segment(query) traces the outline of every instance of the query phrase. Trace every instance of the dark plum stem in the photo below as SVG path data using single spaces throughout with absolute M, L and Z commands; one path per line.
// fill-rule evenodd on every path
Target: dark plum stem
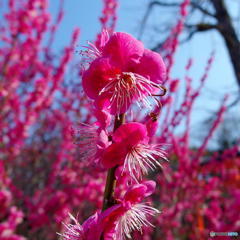
M 103 211 L 110 207 L 114 205 L 115 201 L 114 197 L 114 193 L 116 185 L 116 180 L 115 173 L 118 166 L 116 166 L 108 170 L 107 178 L 105 187 L 103 204 L 102 211 Z M 114 126 L 114 132 L 118 128 L 124 123 L 125 119 L 125 114 L 121 114 L 117 116 L 116 115 Z

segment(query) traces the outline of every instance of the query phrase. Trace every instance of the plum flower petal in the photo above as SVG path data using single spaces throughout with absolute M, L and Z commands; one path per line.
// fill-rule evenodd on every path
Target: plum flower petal
M 84 72 L 82 80 L 82 85 L 85 92 L 89 98 L 94 99 L 98 98 L 100 91 L 112 80 L 109 80 L 115 76 L 115 75 L 120 73 L 120 70 L 111 65 L 110 60 L 109 58 L 105 58 L 101 57 L 103 58 L 98 58 L 92 62 L 88 70 Z
M 100 40 L 97 45 L 98 45 L 98 49 L 99 47 L 102 51 L 103 48 L 109 40 L 110 36 L 109 32 L 108 30 L 104 28 L 101 33 Z
M 91 216 L 82 224 L 83 230 L 85 234 L 86 238 L 83 240 L 100 240 L 100 237 L 103 231 L 104 227 L 100 217 L 101 213 L 97 212 L 95 214 Z
M 108 148 L 107 147 L 103 153 L 102 157 L 101 162 L 104 167 L 108 169 L 113 167 L 117 165 L 122 165 L 124 161 L 125 157 L 127 153 L 127 149 L 125 144 L 123 143 L 118 143 L 114 144 L 111 144 Z
M 103 50 L 103 55 L 106 56 L 110 57 L 113 62 L 121 67 L 123 71 L 126 70 L 128 65 L 132 62 L 138 63 L 144 52 L 144 47 L 142 43 L 138 40 L 134 38 L 129 34 L 121 32 L 116 32 L 111 36 L 109 40 L 106 44 Z
M 155 190 L 156 186 L 156 182 L 149 180 L 150 181 L 145 181 L 140 184 L 136 184 L 132 186 L 131 187 L 125 194 L 124 199 L 126 201 L 131 201 L 132 203 L 136 203 L 140 202 L 146 197 L 150 196 Z
M 148 141 L 147 133 L 145 125 L 142 124 L 137 122 L 130 122 L 132 123 L 127 123 L 122 125 L 114 132 L 113 137 L 114 142 L 118 143 L 123 142 L 128 145 L 131 146 L 133 146 L 137 144 L 138 143 Z
M 146 49 L 145 48 L 143 56 L 140 60 L 139 64 L 134 65 L 134 67 L 133 71 L 140 75 L 141 75 L 147 78 L 151 79 L 151 81 L 157 84 L 161 84 L 165 78 L 166 74 L 166 68 L 164 63 L 163 60 L 159 54 L 150 50 Z

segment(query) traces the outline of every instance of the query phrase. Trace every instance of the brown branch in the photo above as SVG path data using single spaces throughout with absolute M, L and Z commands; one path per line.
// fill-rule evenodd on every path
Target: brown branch
M 206 15 L 216 18 L 216 15 L 210 12 L 206 9 L 204 8 L 195 1 L 192 1 L 191 4 L 192 7 L 199 10 Z
M 239 62 L 240 56 L 240 40 L 236 31 L 236 30 L 233 25 L 231 18 L 224 0 L 211 0 L 212 5 L 215 9 L 215 14 L 218 21 L 218 25 L 220 26 L 218 29 L 224 40 L 228 50 L 232 64 L 236 78 L 238 86 L 240 87 L 240 60 Z
M 152 1 L 149 5 L 155 6 L 154 5 L 158 6 L 171 7 L 178 7 L 182 4 L 176 2 L 168 3 L 160 1 Z
M 229 109 L 237 105 L 240 101 L 240 94 L 239 92 L 239 96 L 231 103 L 227 106 L 227 111 L 231 110 Z
M 206 31 L 214 29 L 218 29 L 219 26 L 215 24 L 203 23 L 199 23 L 197 24 L 185 24 L 185 27 L 189 29 L 194 29 L 199 32 L 204 31 Z
M 148 6 L 142 21 L 140 25 L 141 25 L 141 27 L 139 33 L 139 39 L 142 37 L 145 26 L 148 18 L 154 6 L 169 7 L 180 7 L 181 4 L 177 2 L 165 3 L 167 2 L 159 1 L 151 1 Z M 191 1 L 191 5 L 193 9 L 196 9 L 202 12 L 203 14 L 216 18 L 216 15 L 210 12 L 206 9 L 201 6 L 197 1 Z
M 180 41 L 180 43 L 184 43 L 192 39 L 192 38 L 196 33 L 201 32 L 207 31 L 215 29 L 219 29 L 219 26 L 217 25 L 205 23 L 201 23 L 192 25 L 188 24 L 185 24 L 185 27 L 189 29 L 189 31 L 188 36 L 184 39 Z M 156 51 L 161 48 L 161 47 L 164 43 L 164 41 L 159 43 L 156 46 L 151 49 L 151 50 Z
M 219 27 L 218 25 L 205 23 L 200 23 L 192 25 L 189 24 L 185 24 L 185 27 L 189 29 L 189 31 L 188 35 L 185 39 L 180 42 L 182 43 L 186 42 L 190 40 L 191 40 L 194 35 L 199 32 L 210 31 L 208 30 L 218 29 Z
M 115 204 L 114 193 L 116 185 L 116 180 L 115 173 L 118 166 L 116 166 L 108 170 L 108 173 L 105 188 L 103 204 L 102 211 L 103 211 L 112 206 Z M 118 115 L 120 116 L 116 116 L 115 121 L 114 128 L 114 132 L 118 128 L 123 124 L 125 120 L 125 115 L 123 114 Z
M 115 204 L 114 194 L 116 185 L 116 180 L 115 173 L 118 166 L 116 166 L 108 170 L 107 178 L 105 187 L 103 203 L 102 210 L 103 211 L 107 209 Z M 125 114 L 121 114 L 117 116 L 116 115 L 114 126 L 114 131 L 122 125 L 125 121 Z M 104 233 L 102 233 L 101 238 L 101 240 L 104 240 Z
M 147 20 L 154 6 L 158 6 L 171 7 L 178 7 L 181 5 L 178 3 L 167 3 L 159 1 L 152 1 L 148 6 L 142 21 L 140 25 L 141 27 L 139 33 L 138 39 L 142 39 L 141 38 L 143 34 L 143 30 L 144 31 Z

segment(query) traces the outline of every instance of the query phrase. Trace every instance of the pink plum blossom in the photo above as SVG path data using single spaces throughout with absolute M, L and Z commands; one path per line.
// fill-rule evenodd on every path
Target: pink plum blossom
M 109 41 L 104 31 L 104 46 L 97 47 L 92 44 L 84 54 L 89 56 L 89 68 L 83 73 L 82 83 L 84 90 L 88 97 L 94 100 L 96 105 L 99 106 L 99 102 L 104 102 L 111 114 L 118 114 L 126 112 L 133 102 L 142 103 L 144 106 L 151 107 L 151 103 L 148 97 L 158 91 L 165 77 L 165 66 L 161 57 L 159 54 L 144 48 L 142 43 L 126 33 L 116 32 L 109 37 Z
M 142 177 L 142 175 L 147 173 L 149 168 L 153 171 L 157 166 L 161 166 L 159 159 L 166 159 L 166 154 L 161 145 L 159 144 L 149 144 L 149 138 L 147 129 L 145 125 L 140 123 L 134 122 L 124 124 L 117 129 L 112 136 L 113 142 L 104 152 L 102 156 L 102 163 L 106 168 L 110 168 L 119 165 L 123 165 L 123 172 L 128 172 L 131 177 L 136 181 Z
M 112 236 L 111 240 L 125 240 L 126 237 L 131 238 L 130 232 L 134 231 L 138 231 L 142 232 L 142 226 L 153 226 L 148 219 L 149 216 L 153 216 L 160 213 L 158 210 L 143 203 L 141 203 L 144 198 L 150 196 L 154 192 L 156 185 L 154 181 L 145 181 L 140 184 L 136 184 L 130 187 L 122 199 L 119 199 L 117 204 L 103 212 L 101 216 L 104 220 L 102 221 L 107 224 L 105 224 L 104 232 L 104 236 Z
M 61 232 L 62 222 L 66 222 L 65 230 L 62 234 L 63 239 L 77 240 L 82 239 L 99 240 L 104 230 L 104 240 L 121 239 L 131 233 L 133 239 L 178 239 L 180 235 L 190 239 L 208 239 L 210 231 L 239 231 L 240 207 L 240 165 L 239 150 L 229 149 L 219 152 L 208 151 L 207 144 L 220 121 L 224 108 L 218 114 L 212 129 L 208 132 L 201 148 L 192 148 L 190 142 L 190 122 L 193 103 L 201 93 L 213 60 L 213 56 L 209 59 L 198 88 L 194 87 L 188 72 L 192 61 L 185 66 L 186 79 L 172 78 L 171 71 L 174 61 L 174 54 L 179 43 L 178 38 L 183 28 L 188 0 L 184 0 L 180 8 L 180 18 L 162 49 L 167 69 L 167 80 L 163 83 L 169 90 L 169 94 L 161 99 L 162 107 L 158 129 L 158 122 L 141 115 L 140 109 L 133 119 L 145 124 L 147 131 L 140 127 L 133 133 L 129 130 L 130 142 L 122 134 L 110 141 L 112 116 L 123 111 L 136 101 L 148 106 L 155 91 L 161 83 L 157 69 L 148 58 L 160 55 L 143 49 L 142 44 L 127 34 L 113 33 L 116 22 L 116 12 L 117 0 L 104 0 L 101 22 L 102 29 L 107 28 L 98 37 L 94 44 L 90 43 L 84 55 L 86 68 L 83 76 L 86 81 L 87 76 L 93 76 L 87 83 L 87 87 L 95 89 L 87 92 L 92 94 L 91 101 L 81 94 L 81 80 L 78 75 L 79 69 L 69 65 L 76 45 L 78 30 L 74 32 L 71 42 L 60 55 L 52 48 L 56 41 L 54 36 L 64 13 L 61 6 L 56 21 L 47 8 L 48 0 L 6 0 L 1 29 L 1 89 L 0 93 L 1 105 L 0 123 L 3 134 L 0 134 L 0 168 L 0 240 L 46 239 L 56 240 L 55 232 Z M 163 212 L 155 221 L 156 230 L 144 226 L 132 227 L 141 216 L 147 217 L 146 205 L 141 203 L 141 198 L 133 199 L 142 194 L 145 183 L 138 184 L 129 188 L 129 172 L 125 163 L 127 151 L 132 149 L 135 143 L 150 146 L 154 142 L 166 142 L 173 143 L 169 149 L 172 167 L 166 167 L 152 176 L 160 187 L 150 201 L 157 202 Z M 86 166 L 86 162 L 101 161 L 102 154 L 111 150 L 109 144 L 116 149 L 116 158 L 112 157 L 113 163 L 119 162 L 120 166 L 116 170 L 116 187 L 113 201 L 116 205 L 102 213 L 98 212 L 89 218 L 87 217 L 102 206 L 106 172 L 93 166 Z M 84 122 L 89 125 L 74 135 L 78 148 L 73 147 L 72 140 L 69 135 L 69 127 L 77 121 Z M 186 82 L 186 92 L 181 102 L 178 96 L 178 86 L 182 81 Z M 77 212 L 77 220 L 67 221 L 68 212 Z M 103 62 L 110 63 L 107 69 L 93 68 Z M 179 124 L 183 127 L 183 135 L 176 135 Z M 134 232 L 135 229 L 142 229 L 143 234 Z M 146 78 L 150 81 L 141 80 L 139 76 Z M 130 164 L 131 170 L 136 165 Z M 129 197 L 123 196 L 128 191 Z M 49 35 L 49 41 L 44 38 Z M 126 120 L 131 118 L 128 114 Z
M 81 225 L 78 222 L 71 214 L 69 214 L 70 218 L 73 222 L 68 224 L 63 223 L 65 228 L 65 231 L 59 235 L 61 236 L 63 240 L 100 240 L 101 235 L 103 235 L 104 239 L 111 240 L 125 240 L 126 236 L 130 238 L 130 233 L 133 231 L 138 231 L 142 232 L 142 226 L 153 226 L 148 219 L 149 216 L 153 216 L 160 213 L 158 210 L 143 203 L 142 204 L 143 199 L 149 196 L 154 192 L 156 185 L 155 181 L 145 181 L 140 184 L 136 184 L 130 187 L 122 199 L 117 199 L 117 204 L 101 213 L 98 212 L 90 217 Z
M 61 234 L 57 233 L 62 237 L 63 240 L 99 240 L 102 233 L 102 228 L 100 224 L 99 223 L 99 213 L 96 213 L 88 218 L 83 224 L 84 225 L 80 225 L 76 219 L 70 213 L 69 215 L 74 224 L 67 224 L 63 223 L 65 227 L 65 232 Z

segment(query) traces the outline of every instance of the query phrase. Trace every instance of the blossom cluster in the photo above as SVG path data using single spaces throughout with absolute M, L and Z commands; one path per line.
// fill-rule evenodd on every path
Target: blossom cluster
M 140 231 L 142 226 L 152 226 L 147 217 L 148 215 L 153 216 L 159 212 L 158 210 L 142 203 L 143 198 L 148 196 L 152 194 L 155 188 L 155 182 L 151 181 L 145 181 L 140 184 L 136 184 L 131 186 L 125 194 L 122 199 L 117 199 L 115 205 L 102 212 L 97 212 L 86 220 L 81 226 L 76 219 L 70 214 L 71 220 L 73 220 L 73 224 L 65 224 L 66 229 L 64 233 L 60 234 L 63 239 L 83 240 L 81 239 L 91 240 L 100 239 L 103 235 L 105 239 L 117 239 L 122 240 L 127 239 L 124 237 L 131 237 L 130 233 L 135 230 Z
M 55 35 L 63 15 L 63 7 L 61 3 L 56 17 L 48 12 L 49 0 L 9 0 L 3 2 L 3 15 L 0 30 L 1 34 L 0 59 L 0 124 L 1 128 L 0 139 L 0 239 L 7 240 L 40 239 L 57 240 L 56 231 L 68 238 L 80 238 L 76 232 L 72 233 L 73 228 L 82 236 L 86 235 L 94 225 L 101 224 L 101 229 L 106 231 L 105 238 L 122 236 L 121 231 L 135 239 L 173 239 L 207 239 L 210 231 L 240 231 L 239 218 L 240 196 L 239 192 L 240 160 L 238 147 L 219 151 L 209 151 L 207 145 L 220 123 L 226 109 L 225 102 L 222 103 L 212 127 L 199 148 L 192 149 L 190 135 L 192 131 L 190 121 L 193 104 L 201 97 L 208 74 L 214 59 L 214 55 L 210 56 L 198 88 L 194 82 L 196 77 L 191 68 L 196 62 L 199 67 L 202 61 L 191 59 L 186 65 L 186 77 L 171 79 L 170 69 L 174 61 L 174 53 L 177 48 L 178 42 L 176 38 L 180 34 L 187 1 L 182 5 L 179 14 L 180 20 L 163 49 L 167 54 L 161 53 L 167 68 L 167 79 L 164 83 L 169 92 L 161 98 L 161 115 L 157 96 L 151 96 L 147 93 L 133 98 L 133 102 L 139 102 L 140 106 L 147 106 L 148 114 L 132 104 L 128 108 L 127 122 L 113 132 L 113 112 L 114 100 L 103 104 L 94 98 L 88 98 L 82 94 L 81 77 L 79 73 L 79 65 L 70 64 L 74 52 L 78 31 L 74 33 L 70 44 L 59 54 L 54 49 Z M 110 30 L 110 35 L 106 32 L 98 36 L 95 42 L 99 55 L 95 56 L 89 62 L 89 55 L 85 53 L 85 70 L 88 71 L 92 61 L 99 57 L 110 57 L 104 53 L 104 47 L 112 35 L 116 19 L 116 0 L 104 0 L 101 23 L 103 28 Z M 106 168 L 111 169 L 116 160 L 118 166 L 115 173 L 117 187 L 115 191 L 113 206 L 101 212 L 105 183 Z M 162 141 L 168 143 L 168 152 L 169 164 L 159 160 Z M 151 162 L 145 162 L 137 173 L 131 166 L 136 165 L 149 157 Z M 73 142 L 69 130 L 77 121 L 86 123 L 73 128 L 74 140 L 78 147 Z M 127 141 L 124 134 L 126 129 L 133 131 L 131 135 L 132 141 Z M 156 183 L 144 180 L 147 170 Z M 178 87 L 185 91 L 182 99 L 178 97 Z M 139 228 L 128 228 L 136 221 L 143 227 Z M 148 156 L 139 154 L 138 148 L 147 150 Z M 153 104 L 154 110 L 144 103 L 145 98 Z M 129 155 L 128 150 L 133 147 L 133 143 L 139 146 Z M 105 88 L 99 96 L 106 96 L 109 89 Z M 140 208 L 146 218 L 138 219 Z M 160 165 L 165 166 L 154 172 L 150 170 Z M 128 67 L 127 72 L 142 74 Z M 116 151 L 116 159 L 113 152 L 123 147 L 123 151 Z M 179 132 L 179 126 L 184 127 L 181 135 Z M 158 90 L 162 96 L 163 87 Z M 78 221 L 69 216 L 70 212 Z M 150 195 L 157 185 L 154 195 Z M 151 229 L 150 224 L 158 227 Z M 152 210 L 150 204 L 157 208 Z M 132 221 L 126 223 L 127 218 Z M 120 114 L 118 122 L 122 119 Z
M 66 232 L 60 235 L 65 239 L 79 240 L 86 239 L 114 239 L 119 240 L 131 237 L 131 231 L 142 231 L 142 226 L 152 226 L 147 217 L 157 214 L 158 210 L 143 203 L 142 200 L 152 194 L 156 185 L 154 181 L 143 181 L 143 176 L 147 174 L 149 169 L 153 170 L 161 166 L 160 160 L 167 160 L 165 151 L 160 144 L 151 144 L 151 138 L 157 129 L 154 124 L 157 120 L 157 114 L 153 112 L 145 124 L 131 121 L 125 123 L 124 119 L 130 108 L 134 108 L 134 103 L 149 108 L 159 108 L 159 101 L 151 102 L 159 91 L 164 89 L 161 85 L 164 79 L 166 69 L 160 54 L 144 48 L 143 44 L 127 33 L 117 32 L 111 34 L 105 29 L 100 36 L 100 45 L 90 43 L 82 54 L 87 65 L 82 77 L 83 88 L 86 94 L 91 100 L 94 106 L 93 112 L 97 120 L 93 125 L 82 124 L 76 128 L 71 129 L 74 139 L 80 150 L 81 160 L 97 165 L 112 172 L 113 176 L 107 179 L 102 213 L 98 212 L 86 220 L 81 226 L 74 217 L 70 215 L 75 224 L 66 224 Z M 117 184 L 124 175 L 126 192 L 121 198 L 114 197 L 114 187 L 108 191 L 108 186 L 118 179 Z M 112 125 L 112 118 L 116 119 L 113 131 L 109 130 Z

